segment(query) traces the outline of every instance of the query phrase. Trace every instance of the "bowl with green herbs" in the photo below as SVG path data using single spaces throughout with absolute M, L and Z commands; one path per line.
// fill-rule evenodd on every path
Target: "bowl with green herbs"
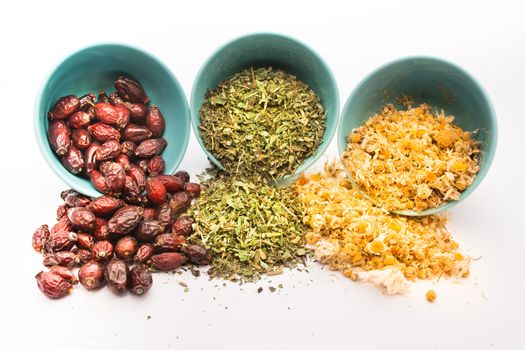
M 339 96 L 336 82 L 330 70 L 321 57 L 306 45 L 294 39 L 278 34 L 261 33 L 244 36 L 229 42 L 221 47 L 206 60 L 199 72 L 192 88 L 190 110 L 194 132 L 202 148 L 212 163 L 231 174 L 257 176 L 268 182 L 282 184 L 290 182 L 315 162 L 327 147 L 336 131 L 339 112 Z

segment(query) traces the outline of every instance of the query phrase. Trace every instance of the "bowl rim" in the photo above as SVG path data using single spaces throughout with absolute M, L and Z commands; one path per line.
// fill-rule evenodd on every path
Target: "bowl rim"
M 42 117 L 39 112 L 39 109 L 43 99 L 43 92 L 50 79 L 65 62 L 81 52 L 100 47 L 119 47 L 134 50 L 150 58 L 166 71 L 183 98 L 182 105 L 185 120 L 191 119 L 187 96 L 182 86 L 171 69 L 164 62 L 147 50 L 131 44 L 118 42 L 100 42 L 88 45 L 84 45 L 73 50 L 63 58 L 59 59 L 55 62 L 44 76 L 38 88 L 34 104 L 33 119 L 33 130 L 39 149 L 47 164 L 60 179 L 71 188 L 80 193 L 90 196 L 94 194 L 97 196 L 104 195 L 95 189 L 91 183 L 89 184 L 91 191 L 87 192 L 81 186 L 71 183 L 66 175 L 67 169 L 59 169 L 54 165 L 51 157 L 55 157 L 52 152 L 46 152 L 44 148 L 48 146 L 47 138 L 42 137 L 41 130 L 39 125 Z M 181 141 L 182 151 L 175 161 L 174 169 L 177 169 L 185 156 L 189 142 L 190 134 L 191 120 L 186 127 L 185 137 Z
M 342 161 L 342 156 L 348 142 L 346 140 L 347 135 L 342 135 L 343 124 L 345 120 L 344 116 L 348 114 L 354 99 L 357 94 L 370 79 L 386 68 L 396 64 L 411 61 L 431 61 L 447 65 L 451 67 L 472 81 L 479 91 L 481 96 L 488 108 L 489 120 L 491 125 L 492 131 L 488 136 L 489 142 L 493 144 L 491 148 L 487 150 L 484 160 L 485 165 L 476 175 L 474 181 L 466 190 L 462 192 L 459 199 L 446 202 L 438 207 L 434 208 L 430 208 L 419 212 L 411 210 L 396 211 L 392 211 L 392 213 L 405 216 L 419 217 L 437 214 L 451 208 L 469 196 L 480 184 L 487 174 L 495 156 L 498 140 L 498 129 L 497 116 L 492 102 L 486 90 L 474 76 L 466 70 L 458 65 L 449 61 L 435 56 L 427 55 L 412 55 L 398 58 L 382 64 L 364 76 L 354 88 L 346 100 L 340 115 L 338 126 L 337 137 L 338 160 L 350 182 L 367 198 L 374 202 L 377 205 L 382 206 L 378 202 L 371 198 L 364 192 L 360 190 L 350 173 Z
M 292 42 L 301 46 L 311 53 L 321 64 L 326 73 L 327 77 L 334 89 L 334 117 L 333 126 L 329 132 L 325 127 L 325 133 L 328 132 L 326 141 L 321 143 L 314 154 L 307 158 L 303 162 L 293 174 L 289 174 L 281 178 L 276 180 L 276 184 L 283 185 L 302 173 L 312 166 L 324 153 L 331 143 L 338 127 L 340 118 L 340 98 L 339 87 L 332 71 L 323 57 L 314 49 L 302 41 L 288 35 L 280 33 L 267 31 L 262 31 L 258 32 L 254 32 L 238 35 L 220 45 L 208 55 L 200 67 L 195 77 L 192 87 L 189 101 L 191 122 L 193 132 L 201 148 L 212 163 L 216 166 L 225 171 L 222 165 L 211 152 L 207 150 L 203 143 L 198 127 L 197 122 L 200 118 L 200 110 L 201 104 L 195 114 L 192 107 L 197 99 L 197 90 L 196 92 L 197 83 L 203 75 L 205 69 L 209 66 L 211 61 L 222 51 L 233 44 L 250 38 L 265 37 L 274 37 Z

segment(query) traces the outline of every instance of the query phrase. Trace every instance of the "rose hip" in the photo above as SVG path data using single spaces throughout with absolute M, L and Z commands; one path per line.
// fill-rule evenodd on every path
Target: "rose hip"
M 95 221 L 95 229 L 93 233 L 95 239 L 99 241 L 106 240 L 109 238 L 109 234 L 107 226 L 107 222 L 105 219 L 97 217 Z
M 92 247 L 92 256 L 93 260 L 101 262 L 109 261 L 113 256 L 114 248 L 112 244 L 108 241 L 97 241 Z
M 144 172 L 139 166 L 135 164 L 131 164 L 129 169 L 127 173 L 137 184 L 138 186 L 141 191 L 145 189 L 146 181 L 146 177 Z
M 89 197 L 83 195 L 72 189 L 70 189 L 61 192 L 60 196 L 67 206 L 72 207 L 84 207 L 88 205 L 91 201 Z
M 133 234 L 135 238 L 142 242 L 150 242 L 154 240 L 157 235 L 161 234 L 165 230 L 165 226 L 158 220 L 145 219 L 140 221 L 134 231 Z
M 143 172 L 145 175 L 148 171 L 148 170 L 147 166 L 149 161 L 146 159 L 141 159 L 136 162 L 136 164 Z
M 48 114 L 48 115 L 51 120 L 62 120 L 68 117 L 80 108 L 80 100 L 76 96 L 72 95 L 68 95 L 60 98 L 56 103 Z
M 176 252 L 169 252 L 153 255 L 150 260 L 150 266 L 157 270 L 164 271 L 168 271 L 176 269 L 183 265 L 186 261 L 186 257 Z
M 68 207 L 67 204 L 61 204 L 57 209 L 56 213 L 56 217 L 57 221 L 59 220 L 67 214 Z
M 96 160 L 99 161 L 103 161 L 111 159 L 113 159 L 119 156 L 121 152 L 121 146 L 119 142 L 113 139 L 112 139 L 105 142 L 97 149 L 96 154 Z
M 94 244 L 95 243 L 94 236 L 88 233 L 80 232 L 78 233 L 77 234 L 77 240 L 76 245 L 78 248 L 90 250 Z
M 49 237 L 46 239 L 44 247 L 45 252 L 56 252 L 63 251 L 71 249 L 74 245 L 77 239 L 76 233 L 67 231 L 60 231 L 55 233 L 50 233 Z
M 107 217 L 113 214 L 114 212 L 125 204 L 122 200 L 108 195 L 104 195 L 95 199 L 88 205 L 88 209 L 90 209 L 96 216 Z
M 106 179 L 104 175 L 98 171 L 94 170 L 93 169 L 90 173 L 90 180 L 93 186 L 100 192 L 107 194 L 111 193 L 111 192 L 107 184 Z
M 122 139 L 126 141 L 130 141 L 135 143 L 139 143 L 152 137 L 152 133 L 147 127 L 140 125 L 131 123 L 126 126 L 122 132 Z
M 174 235 L 171 233 L 164 233 L 155 237 L 153 244 L 155 253 L 176 252 L 180 252 L 182 246 L 186 243 L 186 239 L 182 236 Z
M 179 171 L 178 171 L 173 175 L 176 177 L 180 179 L 184 182 L 188 182 L 190 181 L 190 177 L 189 173 L 183 170 Z
M 110 103 L 109 98 L 105 91 L 103 89 L 99 89 L 101 90 L 98 90 L 98 98 L 97 103 Z
M 115 252 L 116 256 L 125 261 L 131 260 L 137 251 L 138 247 L 138 243 L 136 238 L 129 235 L 127 235 L 122 237 L 116 242 L 115 247 Z
M 91 135 L 95 139 L 100 142 L 105 142 L 111 139 L 116 139 L 114 140 L 120 141 L 121 134 L 118 130 L 106 124 L 99 122 L 88 126 L 88 130 Z
M 116 127 L 121 128 L 126 125 L 129 119 L 129 111 L 123 106 L 125 113 L 122 112 L 122 110 L 119 110 L 114 106 L 109 103 L 97 103 L 94 107 L 96 116 L 99 121 L 106 124 L 111 125 L 118 126 Z
M 118 104 L 120 104 L 124 103 L 124 100 L 115 92 L 113 92 L 108 95 L 108 96 L 110 103 L 114 106 Z
M 145 267 L 141 265 L 135 265 L 130 271 L 128 278 L 129 282 L 128 283 L 128 287 L 131 293 L 140 296 L 144 294 L 151 288 L 153 281 L 152 276 L 149 270 Z
M 116 162 L 120 164 L 127 173 L 131 167 L 131 163 L 127 155 L 123 154 L 121 154 L 116 157 Z
M 188 193 L 193 197 L 197 197 L 199 196 L 201 192 L 201 188 L 200 184 L 196 183 L 187 182 L 185 185 L 184 190 Z
M 84 161 L 83 156 L 80 150 L 71 144 L 66 154 L 60 157 L 61 162 L 68 171 L 74 174 L 80 174 L 84 167 Z
M 119 129 L 123 129 L 129 123 L 130 117 L 130 113 L 126 106 L 122 104 L 116 104 L 115 107 L 116 110 L 118 115 L 118 121 L 117 126 Z
M 132 231 L 137 225 L 142 218 L 142 214 L 144 209 L 136 206 L 130 206 L 129 205 L 118 209 L 109 221 L 107 225 L 109 233 L 117 236 L 121 236 L 126 234 Z
M 73 285 L 75 285 L 79 282 L 77 278 L 73 273 L 70 268 L 63 266 L 59 265 L 55 265 L 50 267 L 49 266 L 49 271 L 54 273 L 60 276 Z
M 128 109 L 130 113 L 130 118 L 133 122 L 138 123 L 145 123 L 145 119 L 148 112 L 148 109 L 145 104 L 139 103 L 124 102 L 124 104 Z
M 146 94 L 142 85 L 137 81 L 125 76 L 120 76 L 115 80 L 114 85 L 119 95 L 126 100 L 133 102 L 149 103 L 149 98 Z
M 124 261 L 117 259 L 112 259 L 106 266 L 104 275 L 107 285 L 112 292 L 116 294 L 123 294 L 126 290 L 128 280 L 127 276 L 128 276 L 129 271 L 128 267 Z
M 71 133 L 69 128 L 65 122 L 59 120 L 51 122 L 48 129 L 48 141 L 50 145 L 53 150 L 57 155 L 61 156 L 65 155 L 68 151 L 71 145 Z
M 32 240 L 32 245 L 34 250 L 38 252 L 41 252 L 47 239 L 48 239 L 50 235 L 49 226 L 45 224 L 41 226 L 33 233 Z
M 153 220 L 157 218 L 158 212 L 156 208 L 145 208 L 144 210 L 143 217 L 144 219 L 148 219 Z
M 151 105 L 145 120 L 145 123 L 149 130 L 151 130 L 153 137 L 160 137 L 164 133 L 165 125 L 165 121 L 163 116 L 159 109 L 157 105 Z
M 136 148 L 136 144 L 130 141 L 124 141 L 121 145 L 121 150 L 122 154 L 127 156 L 128 158 L 134 156 L 134 152 Z
M 168 193 L 172 193 L 183 190 L 185 185 L 184 181 L 179 178 L 174 176 L 175 175 L 159 175 L 155 177 L 162 182 Z
M 91 260 L 92 256 L 92 254 L 89 250 L 83 249 L 79 249 L 74 260 L 75 264 L 79 265 L 80 266 Z
M 78 229 L 87 232 L 92 232 L 95 227 L 95 215 L 89 209 L 82 207 L 75 207 L 68 209 L 67 215 L 68 219 L 73 226 Z
M 104 266 L 100 263 L 96 261 L 89 261 L 83 265 L 82 265 L 78 273 L 79 280 L 82 285 L 88 290 L 93 290 L 98 288 L 104 285 Z
M 69 294 L 71 288 L 71 284 L 65 279 L 59 275 L 51 271 L 46 271 L 48 272 L 41 271 L 34 277 L 36 278 L 38 287 L 43 294 L 48 297 L 52 299 L 56 299 L 61 298 Z
M 96 100 L 97 96 L 93 93 L 89 93 L 84 95 L 79 99 L 80 101 L 80 109 L 86 111 L 84 110 L 88 108 L 87 107 L 93 106 Z
M 184 212 L 188 209 L 191 204 L 192 197 L 187 192 L 183 191 L 180 191 L 173 194 L 169 203 L 174 215 L 177 216 Z
M 68 120 L 68 123 L 70 127 L 76 129 L 80 129 L 85 127 L 89 125 L 90 121 L 90 115 L 83 111 L 77 111 L 70 116 Z
M 159 175 L 163 173 L 165 169 L 165 164 L 164 159 L 160 156 L 155 156 L 149 160 L 148 163 L 147 167 L 148 173 L 150 176 L 154 176 Z
M 194 219 L 191 217 L 184 215 L 182 216 L 181 216 L 173 223 L 171 232 L 176 235 L 188 236 L 192 233 L 193 229 L 192 228 L 192 224 L 194 223 Z
M 100 172 L 104 175 L 106 184 L 108 189 L 111 194 L 117 195 L 121 194 L 125 186 L 126 174 L 124 170 L 120 164 L 115 162 L 106 162 L 100 165 Z
M 150 178 L 146 184 L 146 191 L 148 199 L 155 205 L 160 205 L 164 204 L 167 200 L 167 192 L 162 182 L 155 178 Z
M 96 155 L 97 151 L 100 146 L 99 142 L 94 141 L 96 142 L 91 143 L 84 153 L 85 170 L 85 174 L 90 175 L 92 171 L 96 169 L 97 163 Z
M 167 141 L 163 138 L 157 139 L 149 139 L 141 142 L 137 147 L 135 151 L 135 155 L 142 158 L 150 158 L 157 155 L 160 155 L 167 145 Z
M 144 243 L 139 245 L 136 253 L 134 257 L 133 256 L 133 261 L 137 263 L 146 263 L 151 257 L 153 255 L 154 249 L 153 245 L 148 243 Z
M 157 220 L 165 227 L 168 227 L 173 224 L 175 218 L 171 207 L 169 203 L 166 203 L 159 207 L 158 212 Z
M 182 251 L 186 256 L 190 262 L 195 265 L 209 265 L 212 261 L 212 257 L 210 253 L 204 248 L 198 245 L 193 244 L 193 245 L 182 246 Z
M 126 176 L 124 189 L 123 194 L 124 192 L 124 199 L 127 203 L 136 204 L 140 204 L 141 202 L 141 191 L 136 183 L 131 176 Z
M 58 265 L 68 267 L 72 267 L 76 264 L 76 260 L 78 255 L 75 254 L 70 251 L 62 251 L 58 252 L 52 253 L 45 255 L 43 261 L 43 265 L 47 267 Z
M 85 150 L 90 146 L 92 139 L 91 141 L 91 136 L 87 130 L 83 129 L 76 129 L 72 131 L 72 133 L 71 137 L 74 146 L 81 150 Z M 85 159 L 84 157 L 84 161 L 85 163 Z
M 71 231 L 73 228 L 68 219 L 67 216 L 65 217 L 63 217 L 54 224 L 51 229 L 50 232 L 52 234 L 62 231 Z

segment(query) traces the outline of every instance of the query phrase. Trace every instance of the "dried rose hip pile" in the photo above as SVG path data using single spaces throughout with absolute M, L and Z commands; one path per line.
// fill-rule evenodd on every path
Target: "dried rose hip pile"
M 43 255 L 43 264 L 50 269 L 36 274 L 37 284 L 43 294 L 53 299 L 66 296 L 74 284 L 81 283 L 88 291 L 107 285 L 114 293 L 121 294 L 128 290 L 137 296 L 146 293 L 152 285 L 151 271 L 168 271 L 176 269 L 188 262 L 195 265 L 208 265 L 212 255 L 199 245 L 187 244 L 186 239 L 192 232 L 193 219 L 184 214 L 191 204 L 193 198 L 200 195 L 200 184 L 191 183 L 188 172 L 180 171 L 173 175 L 164 175 L 164 161 L 160 155 L 168 143 L 162 137 L 165 125 L 164 119 L 158 107 L 146 105 L 149 99 L 139 83 L 127 77 L 118 77 L 114 85 L 118 92 L 107 95 L 101 90 L 98 95 L 88 94 L 80 98 L 73 95 L 61 97 L 49 113 L 50 123 L 48 134 L 50 145 L 70 172 L 88 177 L 96 188 L 106 194 L 97 198 L 90 198 L 70 189 L 61 193 L 64 203 L 57 210 L 57 222 L 51 229 L 44 224 L 33 233 L 32 247 Z M 72 269 L 79 266 L 78 279 Z
M 201 185 L 189 182 L 189 175 L 182 171 L 172 175 L 160 175 L 149 179 L 146 185 L 147 191 L 146 196 L 149 200 L 147 205 L 129 205 L 125 200 L 108 195 L 92 199 L 70 189 L 61 193 L 64 203 L 57 208 L 57 221 L 51 229 L 47 225 L 43 225 L 34 232 L 32 239 L 33 249 L 43 254 L 43 264 L 50 269 L 36 274 L 38 287 L 49 298 L 59 298 L 67 295 L 74 284 L 79 282 L 88 290 L 96 289 L 106 284 L 115 294 L 121 294 L 128 290 L 134 294 L 141 295 L 148 291 L 152 283 L 151 271 L 168 271 L 176 269 L 188 262 L 195 265 L 208 265 L 213 257 L 199 245 L 187 244 L 186 239 L 192 232 L 193 218 L 183 214 L 191 204 L 193 197 L 199 195 Z M 78 279 L 71 269 L 79 266 Z M 149 192 L 152 187 L 155 192 Z
M 117 91 L 107 95 L 103 90 L 99 90 L 98 97 L 92 92 L 79 98 L 74 95 L 62 96 L 49 112 L 48 140 L 51 147 L 58 156 L 65 168 L 72 173 L 89 178 L 96 189 L 103 193 L 120 196 L 133 203 L 140 204 L 140 194 L 145 185 L 145 174 L 152 176 L 164 173 L 165 164 L 161 155 L 168 142 L 162 137 L 165 127 L 165 120 L 159 108 L 155 105 L 147 106 L 149 99 L 140 83 L 128 77 L 120 76 L 115 80 L 114 85 Z

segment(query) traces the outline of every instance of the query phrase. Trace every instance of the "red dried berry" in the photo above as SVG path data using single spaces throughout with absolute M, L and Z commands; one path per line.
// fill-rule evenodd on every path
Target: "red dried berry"
M 177 216 L 181 214 L 187 210 L 191 204 L 192 197 L 186 192 L 184 191 L 174 192 L 169 203 L 174 215 Z
M 128 109 L 130 113 L 130 118 L 133 122 L 138 123 L 145 123 L 145 119 L 148 112 L 148 110 L 147 106 L 141 103 L 138 103 L 124 102 L 124 104 Z
M 160 180 L 162 182 L 168 193 L 172 193 L 183 190 L 185 185 L 184 181 L 179 178 L 174 176 L 175 175 L 159 175 L 155 177 Z
M 201 191 L 201 185 L 197 183 L 193 183 L 189 182 L 185 184 L 185 191 L 189 193 L 192 197 L 197 197 L 200 195 Z
M 116 110 L 118 115 L 118 121 L 117 126 L 120 130 L 121 129 L 125 128 L 128 124 L 130 119 L 130 113 L 126 106 L 122 104 L 116 104 L 115 107 Z
M 122 139 L 126 141 L 130 141 L 135 143 L 139 143 L 152 137 L 152 133 L 146 126 L 131 123 L 126 126 L 122 132 Z
M 144 243 L 139 245 L 136 253 L 134 257 L 133 256 L 133 261 L 137 263 L 145 263 L 150 259 L 153 254 L 154 250 L 153 245 L 148 243 Z
M 122 237 L 116 242 L 115 247 L 115 252 L 116 256 L 125 261 L 131 260 L 137 251 L 138 247 L 138 243 L 136 238 L 129 235 L 127 235 Z
M 129 282 L 128 283 L 128 287 L 131 293 L 140 296 L 144 294 L 151 288 L 153 281 L 152 276 L 149 270 L 145 267 L 141 265 L 135 265 L 130 271 L 128 278 Z
M 109 188 L 107 184 L 106 179 L 104 175 L 98 171 L 94 170 L 93 169 L 90 173 L 90 180 L 95 189 L 103 193 L 108 194 L 112 193 Z
M 123 294 L 126 290 L 128 282 L 128 275 L 129 271 L 128 267 L 124 261 L 117 259 L 112 259 L 106 266 L 104 275 L 107 285 L 112 292 L 118 295 Z
M 157 218 L 158 212 L 156 208 L 145 208 L 144 210 L 143 217 L 144 219 L 148 219 L 153 220 Z
M 159 175 L 163 173 L 165 169 L 165 164 L 164 159 L 160 156 L 154 156 L 154 157 L 150 159 L 147 166 L 149 176 L 154 176 Z
M 135 238 L 142 242 L 150 242 L 154 240 L 157 235 L 161 234 L 165 229 L 165 227 L 159 220 L 145 219 L 140 221 L 134 231 L 133 234 Z
M 120 164 L 115 162 L 106 162 L 100 165 L 100 172 L 104 175 L 106 184 L 110 193 L 116 195 L 121 194 L 125 186 L 126 174 L 124 170 Z
M 95 221 L 95 229 L 93 233 L 95 239 L 99 241 L 106 240 L 109 238 L 109 234 L 107 226 L 107 222 L 105 219 L 97 217 Z
M 72 145 L 70 145 L 68 151 L 64 155 L 60 157 L 61 162 L 68 171 L 74 174 L 80 174 L 84 167 L 84 160 L 82 152 L 79 149 Z
M 46 240 L 50 237 L 50 233 L 48 225 L 45 224 L 41 226 L 33 233 L 32 240 L 32 245 L 34 250 L 38 252 L 41 252 L 43 247 L 44 247 Z
M 57 209 L 56 214 L 56 218 L 57 222 L 59 220 L 67 214 L 68 207 L 67 204 L 61 204 Z
M 114 212 L 125 204 L 122 200 L 108 195 L 104 195 L 99 197 L 95 199 L 88 205 L 88 209 L 90 209 L 96 216 L 107 217 L 113 214 Z
M 141 202 L 141 191 L 136 183 L 131 176 L 126 176 L 126 180 L 124 189 L 123 194 L 124 192 L 124 197 L 123 197 L 126 202 L 132 204 L 140 204 Z
M 164 204 L 167 200 L 167 192 L 162 182 L 155 178 L 150 178 L 146 184 L 146 191 L 148 199 L 155 205 L 160 205 Z
M 121 145 L 121 150 L 122 154 L 127 156 L 129 158 L 134 156 L 134 152 L 136 148 L 136 144 L 130 141 L 124 141 Z
M 195 265 L 209 265 L 212 261 L 212 257 L 210 253 L 204 248 L 198 245 L 193 244 L 193 245 L 182 246 L 182 251 L 186 256 L 188 258 L 189 262 Z
M 63 266 L 59 265 L 55 265 L 48 268 L 50 269 L 48 270 L 60 276 L 73 285 L 75 285 L 79 282 L 77 278 L 71 270 L 70 268 Z
M 114 248 L 112 244 L 108 241 L 97 241 L 92 247 L 92 256 L 93 260 L 101 262 L 109 261 L 113 256 Z
M 94 169 L 95 171 L 97 164 L 96 154 L 100 145 L 99 143 L 95 141 L 95 142 L 91 143 L 84 153 L 85 170 L 85 174 L 89 176 Z
M 127 175 L 131 177 L 137 184 L 139 188 L 141 191 L 145 189 L 146 183 L 146 177 L 144 171 L 139 166 L 135 164 L 131 164 L 129 170 L 127 171 Z
M 98 91 L 98 98 L 97 103 L 110 103 L 109 98 L 105 91 L 106 90 L 101 89 L 99 90 Z
M 116 158 L 116 162 L 120 164 L 127 173 L 131 167 L 131 163 L 127 155 L 123 154 L 121 154 Z
M 83 195 L 72 189 L 70 189 L 61 192 L 60 196 L 67 206 L 72 207 L 86 207 L 91 202 L 90 198 L 84 195 Z
M 171 207 L 169 203 L 166 203 L 159 207 L 158 212 L 157 220 L 165 227 L 168 227 L 172 225 L 175 219 L 175 217 Z
M 183 236 L 175 235 L 171 233 L 164 233 L 155 237 L 153 244 L 156 253 L 175 252 L 179 252 L 184 244 L 186 244 L 186 240 Z
M 93 290 L 103 286 L 105 281 L 104 280 L 104 266 L 100 263 L 96 261 L 89 261 L 83 265 L 82 265 L 78 273 L 79 280 L 82 285 L 88 290 Z
M 169 252 L 153 255 L 150 260 L 150 266 L 157 270 L 164 271 L 168 271 L 176 269 L 183 265 L 186 261 L 186 257 L 178 253 L 174 252 Z
M 80 100 L 76 96 L 72 95 L 68 95 L 60 98 L 49 112 L 48 115 L 51 120 L 62 120 L 68 117 L 80 108 Z
M 128 77 L 124 76 L 120 76 L 115 80 L 114 85 L 119 95 L 126 100 L 132 102 L 149 103 L 149 98 L 146 94 L 142 85 L 137 81 Z
M 151 130 L 153 137 L 159 137 L 163 135 L 165 128 L 165 121 L 163 116 L 159 109 L 157 105 L 152 105 L 146 117 L 145 123 L 149 130 Z
M 80 129 L 85 127 L 89 125 L 91 120 L 89 114 L 83 111 L 77 111 L 70 116 L 68 120 L 68 123 L 70 127 L 76 129 Z
M 74 146 L 81 150 L 86 150 L 91 144 L 91 136 L 87 130 L 83 129 L 76 129 L 72 131 L 72 133 L 71 137 Z M 84 161 L 85 163 L 85 159 L 84 157 Z
M 62 231 L 71 231 L 73 228 L 68 219 L 67 216 L 66 216 L 57 221 L 52 227 L 50 231 L 51 235 L 52 234 Z
M 74 260 L 76 265 L 78 265 L 80 266 L 91 260 L 92 257 L 92 253 L 88 250 L 84 249 L 79 249 Z
M 77 234 L 77 240 L 76 244 L 78 248 L 90 250 L 94 244 L 95 242 L 94 236 L 88 233 L 80 232 L 78 233 Z
M 95 227 L 95 221 L 96 217 L 89 209 L 82 207 L 75 207 L 68 209 L 67 215 L 68 219 L 73 226 L 74 227 L 82 231 L 89 232 L 93 231 Z
M 144 209 L 136 206 L 128 206 L 130 205 L 119 208 L 108 222 L 108 229 L 109 233 L 118 236 L 124 235 L 132 231 L 138 224 L 142 217 L 142 214 Z
M 179 178 L 180 179 L 184 182 L 188 182 L 190 181 L 190 177 L 189 173 L 183 170 L 179 171 L 177 171 L 174 175 L 174 176 Z
M 63 251 L 71 249 L 74 245 L 77 239 L 76 233 L 67 231 L 60 231 L 52 234 L 52 231 L 47 239 L 46 239 L 44 247 L 45 252 L 56 252 Z
M 110 102 L 113 106 L 124 103 L 124 100 L 115 92 L 113 92 L 108 95 L 108 98 Z
M 178 235 L 187 236 L 191 235 L 191 234 L 193 230 L 192 226 L 194 222 L 194 218 L 184 215 L 182 216 L 181 216 L 173 223 L 172 228 L 172 233 Z
M 106 124 L 102 123 L 96 123 L 88 126 L 88 130 L 91 135 L 95 139 L 100 142 L 105 142 L 112 139 L 119 141 L 121 136 L 120 132 L 116 129 Z
M 89 93 L 84 95 L 79 99 L 80 101 L 80 109 L 85 111 L 87 108 L 93 106 L 96 100 L 97 96 L 93 93 Z
M 167 145 L 167 141 L 162 138 L 157 139 L 149 139 L 142 142 L 138 145 L 135 151 L 135 155 L 142 158 L 150 158 L 157 155 L 161 154 Z
M 49 144 L 52 149 L 57 155 L 61 156 L 65 155 L 68 151 L 71 145 L 71 133 L 69 128 L 64 121 L 52 121 L 49 126 L 47 135 Z
M 76 260 L 79 253 L 75 254 L 70 251 L 61 251 L 59 252 L 51 253 L 46 255 L 43 260 L 43 265 L 47 267 L 58 265 L 67 267 L 71 268 L 76 264 Z
M 38 287 L 43 294 L 48 297 L 52 299 L 56 299 L 61 298 L 68 295 L 71 289 L 71 284 L 62 277 L 54 272 L 48 271 L 47 272 L 41 271 L 34 277 L 36 278 Z
M 96 154 L 96 160 L 99 161 L 103 161 L 111 159 L 113 159 L 119 156 L 121 152 L 121 146 L 119 142 L 113 139 L 112 139 L 105 142 L 97 149 Z

